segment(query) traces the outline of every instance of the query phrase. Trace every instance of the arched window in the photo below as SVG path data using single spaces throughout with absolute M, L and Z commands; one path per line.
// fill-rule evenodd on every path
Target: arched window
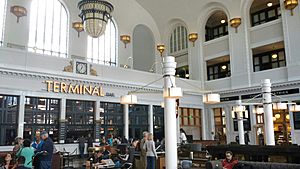
M 219 11 L 215 11 L 209 18 L 206 23 L 205 28 L 205 40 L 207 41 L 211 40 L 224 36 L 228 35 L 228 27 L 227 16 L 225 12 L 221 11 L 217 10 Z
M 98 38 L 93 38 L 90 36 L 88 36 L 87 51 L 87 60 L 90 62 L 98 64 L 113 66 L 117 66 L 117 31 L 116 26 L 113 20 L 111 19 L 110 19 L 107 24 L 106 29 L 104 34 Z
M 66 9 L 64 5 L 58 0 L 32 0 L 30 10 L 30 19 L 29 34 L 28 51 L 43 54 L 66 58 L 68 50 L 68 14 Z
M 187 29 L 183 26 L 177 26 L 172 32 L 169 43 L 170 47 L 170 52 L 171 54 L 174 53 L 186 50 L 188 47 L 187 33 Z
M 4 34 L 5 21 L 6 11 L 6 0 L 1 0 L 0 3 L 0 32 L 1 30 L 0 35 L 0 46 L 4 45 L 3 44 Z

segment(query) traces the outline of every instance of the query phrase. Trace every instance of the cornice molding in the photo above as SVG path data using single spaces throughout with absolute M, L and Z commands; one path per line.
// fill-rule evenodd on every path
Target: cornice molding
M 221 96 L 234 95 L 244 94 L 247 93 L 249 94 L 254 93 L 261 92 L 261 87 L 259 86 L 255 86 L 251 87 L 245 88 L 231 90 L 221 91 L 219 92 Z M 277 89 L 284 88 L 299 87 L 300 85 L 300 80 L 296 80 L 298 81 L 283 82 L 279 83 L 272 83 L 272 90 Z
M 86 78 L 86 79 L 78 77 L 64 76 L 59 75 L 55 74 L 46 73 L 30 72 L 14 70 L 10 70 L 0 69 L 0 76 L 5 76 L 14 77 L 22 79 L 42 80 L 46 80 L 61 81 L 72 83 L 77 83 L 84 84 L 95 85 L 106 87 L 119 88 L 123 88 L 130 91 L 131 90 L 135 90 L 140 89 L 141 91 L 150 92 L 160 92 L 163 90 L 156 87 L 146 87 L 142 89 L 141 88 L 142 85 L 130 84 L 128 84 L 120 82 L 116 82 L 104 80 L 97 80 L 92 77 L 90 79 Z

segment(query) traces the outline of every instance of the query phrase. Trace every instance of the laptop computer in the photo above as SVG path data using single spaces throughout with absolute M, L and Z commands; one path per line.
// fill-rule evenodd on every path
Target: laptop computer
M 101 160 L 105 162 L 105 164 L 101 166 L 106 167 L 114 167 L 115 165 L 115 164 L 111 159 L 107 159 L 105 160 Z

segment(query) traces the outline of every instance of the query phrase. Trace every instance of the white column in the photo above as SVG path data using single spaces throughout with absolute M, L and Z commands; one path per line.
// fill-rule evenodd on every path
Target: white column
M 178 112 L 178 116 L 176 120 L 176 124 L 177 128 L 176 127 L 177 135 L 177 143 L 180 143 L 180 118 L 181 110 L 183 110 L 179 108 L 177 114 Z
M 148 131 L 153 134 L 154 134 L 153 127 L 154 123 L 153 125 L 153 105 L 149 105 L 148 108 L 148 122 L 149 126 L 148 127 Z
M 243 112 L 237 112 L 238 128 L 239 140 L 239 144 L 241 145 L 245 145 L 244 132 L 243 117 Z
M 124 137 L 127 139 L 129 139 L 129 106 L 128 104 L 124 104 L 123 106 L 124 120 Z
M 19 137 L 23 138 L 24 126 L 24 122 L 25 106 L 25 96 L 23 94 L 20 96 L 19 105 L 19 109 L 18 124 L 18 137 Z
M 202 140 L 208 140 L 207 136 L 207 132 L 209 131 L 207 128 L 207 117 L 205 112 L 208 110 L 204 108 L 201 110 L 201 127 L 202 125 L 201 129 L 202 135 Z
M 101 123 L 100 112 L 101 114 L 100 109 L 100 100 L 97 100 L 95 103 L 95 127 L 94 131 L 95 135 L 95 141 L 98 142 L 100 141 L 100 133 Z
M 60 101 L 60 117 L 59 122 L 60 120 L 60 126 L 59 128 L 60 132 L 59 143 L 63 144 L 65 141 L 65 132 L 66 132 L 65 128 L 66 124 L 65 126 L 66 116 L 66 98 L 62 98 Z
M 265 127 L 265 131 L 266 145 L 275 145 L 274 129 L 273 118 L 272 102 L 271 89 L 271 84 L 270 79 L 264 79 L 262 82 L 262 88 L 263 102 L 264 114 L 264 118 L 265 124 L 264 122 Z
M 164 102 L 165 108 L 164 107 L 165 127 L 165 150 L 166 148 L 165 160 L 166 168 L 169 169 L 177 169 L 177 144 L 174 144 L 174 141 L 177 140 L 176 121 L 176 106 L 175 99 L 173 98 L 164 98 Z M 169 88 L 173 85 L 174 87 L 175 83 L 175 76 L 174 78 L 176 65 L 175 58 L 171 56 L 164 56 L 163 59 L 163 63 L 164 85 L 164 90 L 168 90 L 166 89 Z

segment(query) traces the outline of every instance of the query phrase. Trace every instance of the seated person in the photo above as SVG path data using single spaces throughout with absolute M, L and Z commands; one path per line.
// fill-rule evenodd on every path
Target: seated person
M 223 169 L 232 169 L 238 162 L 237 160 L 233 159 L 233 153 L 230 151 L 226 151 L 225 156 L 226 154 L 226 157 L 223 161 L 222 159 L 222 163 Z
M 90 156 L 87 162 L 86 160 L 86 166 L 88 167 L 94 164 L 104 165 L 105 163 L 103 160 L 103 151 L 101 148 L 100 150 L 95 152 L 91 157 Z
M 13 168 L 12 159 L 12 155 L 9 153 L 7 153 L 4 159 L 5 159 L 5 169 L 9 169 Z
M 26 167 L 25 168 L 24 162 L 25 164 L 25 157 L 23 156 L 19 156 L 18 159 L 16 166 L 16 169 L 31 169 Z
M 111 155 L 110 150 L 109 152 L 106 148 L 106 146 L 103 147 L 103 151 L 102 156 L 103 154 L 102 159 L 109 159 L 110 155 Z

